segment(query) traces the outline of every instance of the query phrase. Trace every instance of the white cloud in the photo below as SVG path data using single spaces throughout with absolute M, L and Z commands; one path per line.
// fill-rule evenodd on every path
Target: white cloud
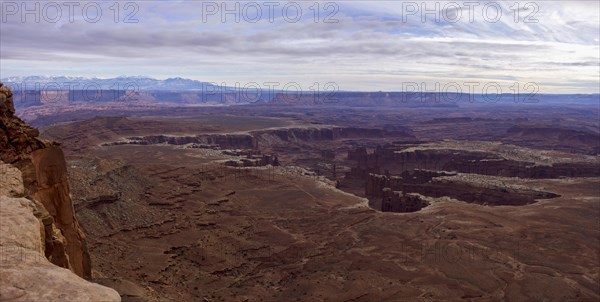
M 468 81 L 512 83 L 536 82 L 540 87 L 540 92 L 555 93 L 598 93 L 600 70 L 599 23 L 598 2 L 580 1 L 562 2 L 542 1 L 534 3 L 540 8 L 534 15 L 539 23 L 524 23 L 523 18 L 533 10 L 525 11 L 521 2 L 520 21 L 515 23 L 513 2 L 500 2 L 504 16 L 496 23 L 487 22 L 476 8 L 474 22 L 470 22 L 464 10 L 459 23 L 434 22 L 431 15 L 426 22 L 420 22 L 420 16 L 406 16 L 408 22 L 403 22 L 402 5 L 398 2 L 337 2 L 339 10 L 334 17 L 339 23 L 323 23 L 323 18 L 334 9 L 325 10 L 321 2 L 319 22 L 315 24 L 313 2 L 303 2 L 303 20 L 297 23 L 286 22 L 279 13 L 272 24 L 265 14 L 259 22 L 220 22 L 219 15 L 211 16 L 203 23 L 201 2 L 192 1 L 174 4 L 167 1 L 138 2 L 137 24 L 115 23 L 107 4 L 103 6 L 104 14 L 99 23 L 86 23 L 81 18 L 72 25 L 64 16 L 58 24 L 28 22 L 23 23 L 14 18 L 0 25 L 0 77 L 37 74 L 51 74 L 110 77 L 125 74 L 140 74 L 161 78 L 180 76 L 205 81 L 234 83 L 241 82 L 295 81 L 307 87 L 314 83 L 336 82 L 343 90 L 398 90 L 401 82 L 463 82 Z M 119 17 L 124 18 L 126 12 L 122 6 Z M 450 2 L 439 2 L 441 7 Z M 414 1 L 419 5 L 424 1 Z

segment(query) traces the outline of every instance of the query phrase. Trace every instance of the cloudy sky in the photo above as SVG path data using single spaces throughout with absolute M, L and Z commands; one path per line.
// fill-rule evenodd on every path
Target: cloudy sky
M 27 2 L 23 8 L 23 1 L 0 1 L 0 78 L 31 75 L 57 75 L 95 77 L 135 76 L 140 75 L 157 78 L 182 77 L 232 86 L 236 83 L 297 82 L 305 89 L 316 83 L 335 82 L 341 90 L 400 91 L 404 83 L 424 83 L 429 90 L 450 83 L 500 83 L 507 93 L 516 82 L 522 90 L 527 83 L 536 83 L 540 93 L 598 93 L 600 72 L 600 9 L 598 1 L 520 1 L 500 2 L 480 1 L 469 6 L 468 1 L 440 2 L 361 1 L 303 2 L 270 2 L 148 1 L 79 3 L 71 8 L 62 2 Z M 35 3 L 40 4 L 37 13 L 24 14 L 24 9 L 36 11 Z M 239 4 L 238 13 L 222 14 L 227 9 L 234 11 Z

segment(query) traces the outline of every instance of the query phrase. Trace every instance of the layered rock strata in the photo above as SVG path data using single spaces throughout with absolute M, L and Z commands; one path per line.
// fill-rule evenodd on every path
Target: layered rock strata
M 0 82 L 0 161 L 17 168 L 22 173 L 22 180 L 23 192 L 21 197 L 25 197 L 32 203 L 37 205 L 36 215 L 43 228 L 40 250 L 51 263 L 70 270 L 79 276 L 85 278 L 91 278 L 91 265 L 84 235 L 75 217 L 67 180 L 66 163 L 61 149 L 58 144 L 41 139 L 38 130 L 28 125 L 16 116 L 14 107 L 12 91 Z M 2 173 L 2 178 L 8 178 L 7 173 Z
M 43 205 L 34 200 L 23 198 L 26 194 L 21 172 L 12 165 L 0 163 L 0 301 L 105 301 L 109 302 L 121 300 L 119 294 L 112 289 L 87 281 L 65 268 L 59 267 L 51 263 L 46 256 L 45 250 L 48 236 L 56 236 L 58 231 L 53 234 L 48 234 L 48 225 L 52 226 L 53 219 L 48 213 Z

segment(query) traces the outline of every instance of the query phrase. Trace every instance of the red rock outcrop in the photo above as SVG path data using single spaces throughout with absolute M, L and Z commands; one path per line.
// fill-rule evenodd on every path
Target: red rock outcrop
M 397 137 L 414 138 L 412 135 L 402 131 L 388 131 L 383 129 L 373 128 L 347 127 L 310 127 L 306 128 L 286 128 L 270 130 L 253 131 L 252 134 L 259 139 L 263 135 L 272 135 L 284 141 L 327 141 L 347 138 L 364 137 L 368 137 L 372 138 L 377 137 Z
M 362 159 L 366 159 L 368 154 L 366 149 L 365 147 L 361 147 L 354 150 L 349 150 L 347 154 L 347 158 L 348 160 L 359 161 Z
M 424 196 L 437 198 L 442 197 L 448 197 L 471 203 L 490 205 L 524 205 L 534 203 L 539 199 L 545 199 L 558 197 L 558 195 L 549 192 L 518 188 L 490 186 L 482 186 L 481 184 L 449 180 L 438 177 L 455 175 L 452 173 L 418 170 L 404 172 L 399 176 L 369 174 L 366 180 L 365 195 L 370 198 L 375 199 L 381 198 L 381 211 L 406 212 L 416 211 L 429 204 L 405 193 L 417 193 Z
M 394 191 L 403 191 L 407 185 L 416 184 L 422 184 L 430 182 L 435 177 L 456 175 L 456 173 L 443 172 L 423 170 L 414 170 L 412 171 L 403 171 L 399 176 L 372 174 L 372 173 L 366 178 L 365 187 L 365 195 L 371 197 L 383 197 L 383 190 L 386 188 L 390 188 Z
M 561 150 L 576 153 L 586 153 L 592 155 L 598 155 L 600 151 L 600 134 L 589 131 L 582 131 L 547 125 L 539 125 L 535 126 L 531 125 L 526 126 L 520 125 L 515 125 L 506 130 L 507 140 L 529 141 L 529 145 L 534 147 L 537 145 L 546 147 L 550 147 L 555 150 Z M 550 143 L 553 145 L 546 145 Z
M 46 231 L 45 221 L 40 217 L 49 217 L 42 205 L 30 199 L 22 198 L 25 194 L 21 172 L 12 165 L 0 163 L 0 227 L 0 301 L 101 301 L 112 302 L 120 301 L 119 294 L 112 289 L 86 281 L 67 269 L 51 264 L 44 254 Z
M 392 188 L 395 190 L 401 189 L 402 185 L 402 178 L 397 176 L 388 177 L 384 175 L 375 174 L 371 173 L 366 179 L 365 184 L 365 195 L 369 197 L 383 197 L 383 188 Z
M 383 197 L 381 208 L 381 212 L 414 212 L 419 210 L 429 205 L 426 201 L 422 200 L 417 194 L 407 194 L 401 191 L 393 191 L 389 188 L 382 189 Z
M 175 145 L 198 144 L 215 146 L 219 146 L 220 148 L 229 149 L 231 148 L 236 149 L 242 148 L 243 149 L 256 149 L 257 143 L 253 136 L 246 134 L 213 134 L 209 135 L 185 136 L 176 136 L 158 135 L 138 137 L 129 137 L 127 141 L 122 141 L 103 144 L 106 145 L 121 145 L 125 144 L 142 145 L 164 144 Z
M 248 133 L 232 134 L 211 134 L 191 136 L 182 136 L 152 135 L 140 137 L 128 137 L 126 141 L 120 141 L 103 144 L 106 145 L 120 145 L 127 144 L 142 145 L 163 144 L 178 145 L 195 144 L 214 145 L 224 149 L 258 149 L 263 146 L 269 146 L 271 141 L 290 142 L 302 142 L 331 141 L 341 139 L 367 137 L 373 138 L 378 137 L 395 137 L 411 139 L 415 137 L 403 131 L 388 131 L 383 129 L 371 128 L 347 127 L 310 127 L 306 128 L 286 128 L 252 131 Z
M 539 165 L 529 162 L 506 159 L 490 152 L 459 150 L 446 149 L 402 150 L 403 147 L 390 145 L 385 147 L 377 148 L 374 152 L 369 154 L 360 149 L 348 152 L 348 159 L 356 160 L 356 165 L 347 173 L 347 177 L 365 179 L 370 173 L 381 174 L 381 169 L 389 170 L 393 174 L 399 174 L 405 171 L 417 170 L 452 171 L 485 175 L 541 179 L 548 178 L 571 177 L 594 177 L 600 175 L 600 165 L 582 162 L 564 163 L 555 163 L 551 165 Z
M 44 148 L 50 144 L 38 139 L 39 131 L 24 122 L 15 116 L 15 112 L 12 94 L 12 92 L 0 82 L 0 156 L 0 160 L 6 163 L 12 163 L 24 158 L 33 151 Z
M 16 116 L 14 106 L 12 92 L 0 83 L 0 160 L 16 167 L 22 172 L 25 192 L 25 197 L 42 204 L 45 211 L 49 214 L 38 217 L 44 226 L 44 254 L 52 263 L 71 270 L 81 277 L 91 278 L 90 258 L 86 247 L 85 237 L 79 226 L 74 214 L 73 204 L 71 199 L 67 180 L 66 165 L 62 151 L 58 144 L 40 139 L 38 130 L 28 125 Z

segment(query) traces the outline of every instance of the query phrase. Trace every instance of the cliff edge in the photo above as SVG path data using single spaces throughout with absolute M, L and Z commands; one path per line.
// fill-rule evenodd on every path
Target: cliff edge
M 17 301 L 120 301 L 119 295 L 115 291 L 84 280 L 91 277 L 91 266 L 84 235 L 76 221 L 67 181 L 66 164 L 62 151 L 58 145 L 38 138 L 39 132 L 14 115 L 15 111 L 11 91 L 0 83 L 0 254 L 0 300 Z

